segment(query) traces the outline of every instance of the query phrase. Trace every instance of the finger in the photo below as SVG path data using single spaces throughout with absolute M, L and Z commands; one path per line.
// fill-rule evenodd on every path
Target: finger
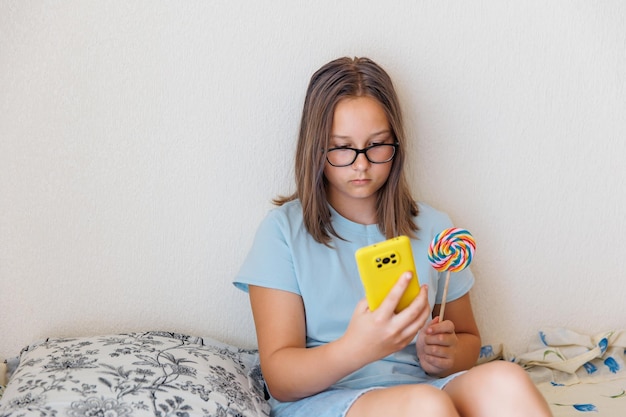
M 395 315 L 394 319 L 398 321 L 404 321 L 416 326 L 418 331 L 423 328 L 430 318 L 431 311 L 429 306 L 428 297 L 428 289 L 427 285 L 423 285 L 420 290 L 420 292 L 416 298 L 405 309 Z
M 411 339 L 423 328 L 424 324 L 429 318 L 430 312 L 428 308 L 423 308 L 416 317 L 411 319 L 407 327 L 407 336 L 411 335 Z
M 457 339 L 455 334 L 451 333 L 440 333 L 433 335 L 425 335 L 424 340 L 425 345 L 429 348 L 430 353 L 436 356 L 447 356 L 450 349 L 454 349 L 457 344 Z
M 406 290 L 412 278 L 412 272 L 404 272 L 399 278 L 383 301 L 379 307 L 380 310 L 388 313 L 393 314 L 402 296 Z
M 438 358 L 443 360 L 452 358 L 454 354 L 452 349 L 448 346 L 434 345 L 426 345 L 424 349 L 424 353 L 431 358 Z
M 428 301 L 428 290 L 427 285 L 423 285 L 420 290 L 419 294 L 417 296 L 408 306 L 393 317 L 393 320 L 398 323 L 405 323 L 404 325 L 414 324 L 418 326 L 417 330 L 421 329 L 429 318 L 430 314 L 430 309 Z
M 430 335 L 443 334 L 449 334 L 454 333 L 455 329 L 454 323 L 449 320 L 445 320 L 441 322 L 439 316 L 437 316 L 429 323 L 426 329 L 426 334 Z
M 439 335 L 437 336 L 427 336 L 425 341 L 425 345 L 430 349 L 428 353 L 438 356 L 442 356 L 441 352 L 445 351 L 447 349 L 452 347 L 455 343 L 448 337 L 442 337 Z
M 426 360 L 430 366 L 440 370 L 444 370 L 449 369 L 453 364 L 451 358 L 445 357 L 441 357 L 429 355 L 425 358 L 425 362 Z
M 368 303 L 366 298 L 362 298 L 357 304 L 355 308 L 355 312 L 363 313 L 369 310 L 369 308 Z
M 431 313 L 428 301 L 428 289 L 427 285 L 423 285 L 416 299 L 405 309 L 393 317 L 393 321 L 406 328 L 406 331 L 414 336 L 419 331 L 424 327 L 424 325 L 429 319 Z

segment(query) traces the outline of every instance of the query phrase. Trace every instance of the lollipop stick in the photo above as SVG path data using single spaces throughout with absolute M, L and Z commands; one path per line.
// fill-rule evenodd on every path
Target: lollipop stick
M 450 274 L 450 272 L 448 269 L 446 276 L 445 285 L 442 300 L 439 317 L 439 322 L 442 322 L 444 319 L 444 315 L 445 309 L 448 290 Z

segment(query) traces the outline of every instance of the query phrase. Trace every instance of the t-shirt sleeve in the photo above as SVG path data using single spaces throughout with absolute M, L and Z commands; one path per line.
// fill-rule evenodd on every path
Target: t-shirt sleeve
M 286 217 L 279 210 L 272 210 L 261 223 L 255 235 L 252 246 L 239 271 L 233 283 L 238 289 L 248 292 L 248 284 L 291 292 L 300 295 L 300 291 L 295 274 L 292 250 L 289 239 L 290 225 Z
M 457 272 L 450 272 L 450 282 L 447 297 L 447 302 L 449 302 L 460 298 L 469 292 L 474 283 L 474 277 L 469 267 L 461 271 Z M 438 281 L 438 286 L 435 304 L 440 304 L 442 303 L 446 277 L 447 272 L 437 272 L 441 275 Z

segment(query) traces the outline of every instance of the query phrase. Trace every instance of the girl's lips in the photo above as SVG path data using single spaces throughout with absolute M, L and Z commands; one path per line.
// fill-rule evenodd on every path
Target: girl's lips
M 365 185 L 370 184 L 368 183 L 372 181 L 369 179 L 357 179 L 349 181 L 354 185 Z

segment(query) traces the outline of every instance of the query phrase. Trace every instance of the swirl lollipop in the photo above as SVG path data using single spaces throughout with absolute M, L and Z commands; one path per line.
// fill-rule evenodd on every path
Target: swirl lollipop
M 432 266 L 438 271 L 447 271 L 443 297 L 440 312 L 440 323 L 443 319 L 449 283 L 450 272 L 457 272 L 463 270 L 471 263 L 476 246 L 475 241 L 470 232 L 464 229 L 454 228 L 450 228 L 444 230 L 435 236 L 430 245 L 428 251 L 428 258 Z

